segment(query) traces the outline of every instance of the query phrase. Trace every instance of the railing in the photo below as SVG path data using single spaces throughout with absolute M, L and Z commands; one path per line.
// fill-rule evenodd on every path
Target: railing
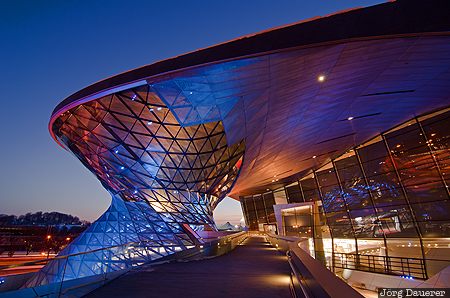
M 282 251 L 286 252 L 291 268 L 291 290 L 292 296 L 297 298 L 304 297 L 308 298 L 311 297 L 333 297 L 360 298 L 362 296 L 330 271 L 321 263 L 313 258 L 305 251 L 298 246 L 299 239 L 292 237 L 284 237 L 271 234 L 267 234 L 267 238 L 273 246 Z
M 349 269 L 363 271 L 378 273 L 422 279 L 426 279 L 426 268 L 423 259 L 417 258 L 391 257 L 389 256 L 366 255 L 347 253 L 333 253 L 333 262 L 335 268 Z
M 291 269 L 290 280 L 290 288 L 291 296 L 294 298 L 300 298 L 304 297 L 305 298 L 314 297 L 313 291 L 307 285 L 305 276 L 302 274 L 293 261 L 293 256 L 291 252 L 292 251 L 287 251 L 286 254 Z
M 162 257 L 152 250 L 147 242 L 133 242 L 105 248 L 63 256 L 59 256 L 49 259 L 48 266 L 55 266 L 58 271 L 52 282 L 45 284 L 45 280 L 39 280 L 46 277 L 42 272 L 37 272 L 25 283 L 38 285 L 23 288 L 23 280 L 19 285 L 15 276 L 5 276 L 0 286 L 0 298 L 21 296 L 26 297 L 62 297 L 83 296 L 95 289 L 100 287 L 132 269 L 145 264 L 153 265 L 165 262 L 197 259 L 222 255 L 232 250 L 247 237 L 247 232 L 240 232 L 209 241 Z M 75 275 L 73 265 L 82 263 L 93 265 L 88 267 L 88 271 L 80 275 L 79 270 Z M 35 262 L 29 262 L 25 264 L 30 265 Z

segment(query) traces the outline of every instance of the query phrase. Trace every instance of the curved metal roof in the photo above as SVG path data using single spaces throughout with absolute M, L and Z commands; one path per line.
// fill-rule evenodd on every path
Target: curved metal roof
M 222 120 L 229 144 L 245 139 L 246 149 L 242 170 L 230 195 L 234 196 L 259 192 L 285 184 L 295 177 L 317 168 L 351 148 L 415 116 L 448 106 L 450 102 L 450 2 L 442 0 L 423 1 L 402 0 L 327 16 L 249 36 L 129 71 L 96 83 L 68 97 L 56 107 L 49 125 L 52 134 L 52 124 L 63 112 L 80 104 L 108 94 L 143 84 L 150 84 L 168 104 L 183 124 L 193 123 L 191 118 L 181 118 L 184 106 L 178 104 L 168 91 L 175 90 L 189 103 L 189 109 L 197 112 L 195 120 Z M 326 77 L 322 83 L 316 79 L 321 75 Z M 280 182 L 272 183 L 275 174 Z M 355 121 L 346 121 L 350 117 Z
M 246 36 L 227 42 L 148 65 L 119 74 L 95 83 L 71 95 L 58 104 L 52 113 L 52 117 L 64 110 L 64 107 L 84 98 L 109 89 L 146 79 L 150 77 L 191 67 L 216 62 L 291 48 L 351 39 L 429 32 L 439 32 L 450 31 L 450 2 L 443 0 L 431 0 L 427 1 L 415 0 L 399 0 L 394 2 L 389 2 L 365 8 L 358 8 L 336 13 L 328 16 L 314 18 L 290 25 Z

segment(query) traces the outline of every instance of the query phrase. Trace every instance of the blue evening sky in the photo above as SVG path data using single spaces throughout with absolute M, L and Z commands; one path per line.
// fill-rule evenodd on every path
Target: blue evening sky
M 117 1 L 113 0 L 97 1 L 92 0 L 78 1 L 34 1 L 6 0 L 0 2 L 0 133 L 0 213 L 13 214 L 40 211 L 57 211 L 71 214 L 93 221 L 109 206 L 110 197 L 97 180 L 78 160 L 58 146 L 50 137 L 47 126 L 51 111 L 63 98 L 92 83 L 115 74 L 163 59 L 232 39 L 240 36 L 353 7 L 374 5 L 383 1 L 358 0 L 284 0 L 170 1 Z M 219 223 L 229 220 L 237 224 L 242 216 L 239 202 L 226 198 L 216 210 L 215 216 Z

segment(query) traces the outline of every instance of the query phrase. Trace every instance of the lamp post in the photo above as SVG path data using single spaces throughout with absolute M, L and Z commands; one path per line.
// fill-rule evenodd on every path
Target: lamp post
M 48 235 L 46 236 L 47 240 L 47 246 L 48 250 L 47 251 L 47 259 L 49 258 L 50 248 L 50 243 L 51 235 Z

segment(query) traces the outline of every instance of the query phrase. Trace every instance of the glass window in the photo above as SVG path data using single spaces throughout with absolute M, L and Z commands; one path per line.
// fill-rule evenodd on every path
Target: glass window
M 441 172 L 447 184 L 450 185 L 450 129 L 449 131 L 450 123 L 450 111 L 446 112 L 431 118 L 421 121 L 421 124 L 426 135 L 425 138 L 427 139 L 439 166 Z
M 258 218 L 258 224 L 267 223 L 266 210 L 263 199 L 264 198 L 260 195 L 255 195 L 253 198 L 255 206 L 256 206 L 256 210 Z
M 330 168 L 325 170 L 316 172 L 318 183 L 321 186 L 319 187 L 330 186 L 334 186 L 338 185 L 337 177 L 333 168 Z
M 365 163 L 371 160 L 372 160 L 388 157 L 388 153 L 384 144 L 383 140 L 380 138 L 374 142 L 370 144 L 357 149 L 359 155 L 362 163 Z
M 331 233 L 332 233 L 333 237 L 342 238 L 353 238 L 354 236 L 352 228 L 351 222 L 346 211 L 340 211 L 336 212 L 332 212 L 326 213 L 327 222 L 330 227 Z
M 394 206 L 376 207 L 378 217 L 385 235 L 390 238 L 401 237 L 417 237 L 417 232 L 412 215 L 411 214 L 407 205 L 398 205 Z
M 311 206 L 301 206 L 303 207 L 298 207 L 282 210 L 283 224 L 284 229 L 286 237 L 287 236 L 308 237 L 312 237 L 312 227 Z
M 420 227 L 423 237 L 449 237 L 450 233 L 450 224 L 447 222 L 450 217 L 450 201 L 438 201 L 436 202 L 430 202 L 413 204 L 412 207 L 415 213 L 417 221 Z
M 310 202 L 317 201 L 319 198 L 317 187 L 316 183 L 314 178 L 308 178 L 300 181 L 303 192 L 305 202 Z
M 409 150 L 426 146 L 425 139 L 421 132 L 419 125 L 415 122 L 413 122 L 401 128 L 391 132 L 385 134 L 386 141 L 392 153 L 396 154 L 402 151 Z
M 340 180 L 343 188 L 350 187 L 359 182 L 364 180 L 356 156 L 353 155 L 349 157 L 335 162 L 335 164 L 338 174 Z
M 274 197 L 272 192 L 268 193 L 263 194 L 263 198 L 266 209 L 267 219 L 268 223 L 275 223 L 276 221 L 273 205 L 275 205 L 275 202 Z
M 411 204 L 426 202 L 447 200 L 448 196 L 443 184 L 440 180 L 435 182 L 424 184 L 414 184 L 406 186 L 406 190 L 408 198 Z
M 377 216 L 374 208 L 367 208 L 363 209 L 355 210 L 350 211 L 350 215 L 351 219 L 354 229 L 356 237 L 365 238 L 374 238 L 383 237 L 383 229 L 380 221 Z
M 385 156 L 367 161 L 362 163 L 366 177 L 378 180 L 380 176 L 388 176 L 390 181 L 397 182 L 397 178 L 395 173 L 395 169 L 393 166 L 389 156 Z
M 292 185 L 286 187 L 286 192 L 288 196 L 288 199 L 289 203 L 296 203 L 303 202 L 303 197 L 299 187 L 298 183 L 296 183 Z
M 274 191 L 273 194 L 276 204 L 287 204 L 287 200 L 286 193 L 284 188 L 282 188 L 282 189 Z
M 347 209 L 345 199 L 341 196 L 341 192 L 338 186 L 331 186 L 329 187 L 325 187 L 321 188 L 322 194 L 322 199 L 323 205 L 325 212 L 330 212 L 342 210 L 346 210 Z
M 417 238 L 414 239 L 387 239 L 388 254 L 392 257 L 417 258 L 422 258 L 422 254 L 420 242 Z
M 357 242 L 358 248 L 358 252 L 362 255 L 370 255 L 381 256 L 385 256 L 386 254 L 385 244 L 383 240 L 363 239 L 358 239 Z
M 450 243 L 447 239 L 437 238 L 432 239 L 423 239 L 423 244 L 424 252 L 426 260 L 427 272 L 429 276 L 432 276 L 439 272 L 448 266 L 450 261 Z

